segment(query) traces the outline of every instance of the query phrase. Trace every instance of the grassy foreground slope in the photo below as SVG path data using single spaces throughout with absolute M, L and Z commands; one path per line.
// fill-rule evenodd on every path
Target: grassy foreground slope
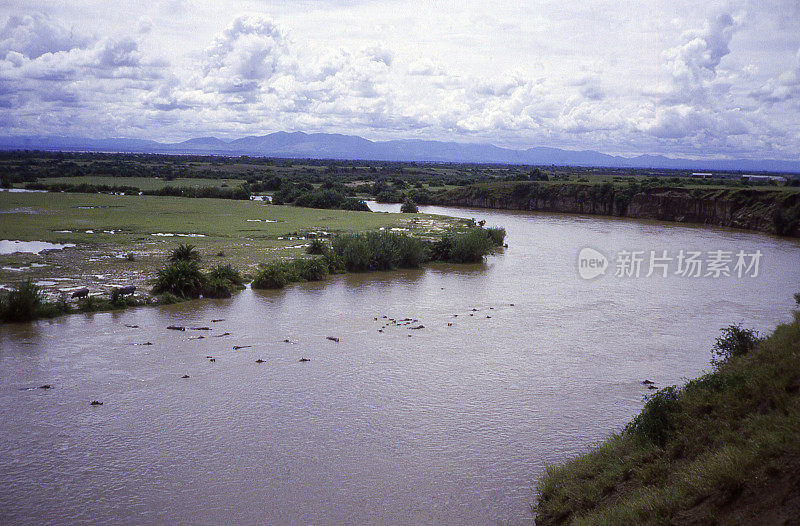
M 621 433 L 614 435 L 597 448 L 560 466 L 549 468 L 538 484 L 538 499 L 534 507 L 538 524 L 800 524 L 800 312 L 795 312 L 793 322 L 777 327 L 774 333 L 743 354 L 732 356 L 717 363 L 714 371 L 679 388 L 663 389 L 650 398 L 641 414 Z

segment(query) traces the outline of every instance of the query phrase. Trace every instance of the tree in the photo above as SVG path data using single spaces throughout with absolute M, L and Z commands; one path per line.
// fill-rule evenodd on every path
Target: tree
M 404 213 L 418 213 L 418 208 L 416 204 L 411 200 L 410 199 L 406 199 L 404 203 L 402 204 L 401 208 L 401 212 Z

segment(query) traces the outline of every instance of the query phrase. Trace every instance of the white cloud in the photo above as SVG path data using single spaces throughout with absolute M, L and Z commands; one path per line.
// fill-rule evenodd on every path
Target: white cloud
M 357 134 L 376 139 L 413 137 L 446 140 L 486 141 L 519 148 L 540 145 L 627 153 L 664 153 L 676 155 L 796 156 L 800 148 L 800 23 L 785 17 L 800 12 L 793 0 L 734 0 L 736 5 L 714 0 L 707 6 L 683 0 L 668 4 L 614 6 L 603 0 L 543 0 L 536 5 L 446 0 L 435 5 L 381 0 L 375 3 L 315 2 L 312 10 L 304 3 L 267 4 L 253 0 L 206 2 L 158 0 L 140 10 L 118 1 L 88 0 L 79 7 L 67 0 L 31 0 L 0 8 L 0 131 L 9 134 L 47 133 L 149 137 L 172 140 L 212 134 L 229 137 L 281 130 L 325 131 Z

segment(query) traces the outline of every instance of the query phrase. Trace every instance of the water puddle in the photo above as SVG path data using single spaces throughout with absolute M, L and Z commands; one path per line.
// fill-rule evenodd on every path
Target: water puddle
M 0 210 L 0 214 L 35 214 L 38 212 L 34 208 L 28 207 L 16 207 L 10 209 Z
M 67 248 L 75 247 L 75 244 L 61 244 L 38 241 L 0 240 L 0 254 L 26 253 L 39 254 L 44 251 L 49 250 L 61 250 Z
M 153 233 L 152 236 L 163 237 L 190 237 L 192 238 L 207 237 L 203 234 L 198 234 L 192 233 L 188 234 L 184 233 Z

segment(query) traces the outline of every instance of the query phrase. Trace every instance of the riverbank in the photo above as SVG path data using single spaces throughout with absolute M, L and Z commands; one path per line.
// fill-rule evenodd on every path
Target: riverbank
M 678 388 L 668 387 L 651 396 L 642 411 L 621 433 L 615 434 L 595 449 L 560 466 L 549 468 L 538 484 L 538 499 L 534 507 L 537 524 L 789 524 L 800 516 L 800 404 L 800 312 L 795 311 L 793 322 L 778 326 L 769 337 L 756 342 L 753 334 L 731 325 L 717 342 L 715 370 Z
M 202 256 L 204 269 L 230 264 L 244 273 L 256 272 L 258 263 L 302 255 L 312 239 L 327 239 L 339 234 L 373 231 L 395 231 L 420 236 L 433 236 L 460 224 L 462 220 L 423 214 L 387 214 L 274 206 L 260 202 L 149 196 L 121 196 L 96 194 L 24 193 L 0 192 L 0 240 L 41 241 L 71 246 L 63 250 L 48 250 L 37 253 L 20 252 L 0 255 L 0 286 L 6 288 L 25 280 L 37 283 L 46 295 L 55 298 L 62 292 L 87 287 L 91 294 L 107 294 L 115 287 L 130 285 L 145 289 L 172 250 L 180 243 L 192 243 Z
M 122 279 L 115 271 L 111 281 L 98 286 L 98 281 L 109 278 L 102 274 L 93 274 L 94 280 L 86 278 L 86 267 L 102 258 L 79 259 L 76 244 L 49 245 L 40 241 L 10 243 L 7 250 L 32 250 L 26 256 L 42 259 L 54 254 L 72 256 L 71 270 L 78 273 L 79 286 L 68 286 L 69 277 L 50 264 L 29 261 L 27 266 L 2 268 L 5 272 L 22 274 L 22 280 L 2 284 L 6 291 L 0 294 L 0 322 L 28 321 L 78 312 L 84 313 L 113 310 L 146 305 L 164 305 L 197 298 L 226 298 L 252 278 L 254 288 L 280 288 L 292 281 L 321 281 L 330 273 L 415 268 L 428 261 L 478 262 L 494 248 L 502 245 L 505 232 L 500 228 L 484 229 L 469 221 L 450 218 L 405 214 L 401 217 L 353 211 L 338 219 L 350 221 L 350 229 L 333 233 L 319 229 L 280 236 L 276 240 L 303 241 L 293 246 L 294 260 L 274 249 L 253 249 L 247 258 L 232 265 L 225 252 L 233 247 L 229 240 L 215 232 L 180 234 L 161 232 L 151 235 L 158 238 L 191 237 L 193 241 L 223 237 L 214 258 L 202 253 L 192 244 L 172 245 L 171 257 L 157 259 L 149 251 L 146 269 Z M 77 206 L 82 215 L 100 209 L 104 220 L 107 216 L 117 223 L 128 215 L 131 220 L 124 229 L 103 230 L 103 234 L 117 236 L 121 258 L 106 258 L 118 268 L 130 272 L 140 265 L 141 252 L 127 251 L 136 246 L 135 228 L 140 226 L 125 207 L 137 208 L 144 196 L 119 200 L 120 196 L 93 196 L 101 202 L 114 202 L 115 206 L 99 204 Z M 317 211 L 250 203 L 247 222 L 278 223 L 279 219 L 268 219 L 263 217 L 285 215 L 303 218 L 313 217 Z M 25 215 L 43 215 L 43 221 L 69 221 L 66 210 L 63 216 L 29 206 L 4 210 L 12 219 L 10 227 L 31 229 L 35 221 L 21 222 Z M 165 213 L 175 215 L 178 222 L 192 224 L 189 202 L 167 202 Z M 408 227 L 367 229 L 362 226 L 371 216 L 386 225 L 404 224 Z M 82 236 L 99 234 L 100 228 L 83 230 L 59 229 L 55 233 Z M 26 271 L 48 273 L 50 279 L 33 282 Z M 218 230 L 225 227 L 228 218 L 217 218 L 217 222 L 207 222 L 206 227 Z M 211 210 L 218 200 L 209 200 L 203 210 Z M 68 196 L 57 196 L 58 202 L 75 200 Z M 36 249 L 41 244 L 58 248 L 51 250 Z M 38 234 L 44 238 L 51 234 L 51 228 Z M 151 206 L 164 206 L 164 202 L 149 202 Z M 19 258 L 19 251 L 5 256 Z M 31 232 L 19 232 L 26 237 Z
M 432 194 L 431 203 L 436 205 L 603 215 L 677 222 L 695 223 L 743 229 L 800 238 L 800 190 L 793 188 L 692 188 L 603 183 L 599 184 L 566 182 L 507 182 L 479 184 L 455 188 Z

